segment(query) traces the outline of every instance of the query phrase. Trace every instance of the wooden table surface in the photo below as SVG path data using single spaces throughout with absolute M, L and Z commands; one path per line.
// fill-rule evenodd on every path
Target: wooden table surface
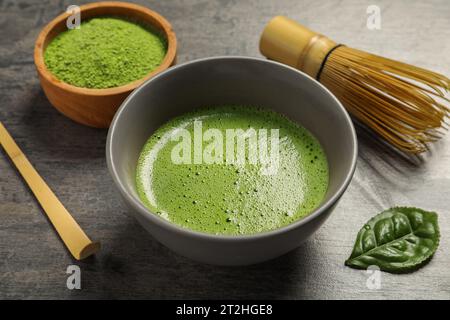
M 39 206 L 3 151 L 0 152 L 0 298 L 72 298 L 219 298 L 334 299 L 360 298 L 365 299 L 428 298 L 449 299 L 450 293 L 450 134 L 434 146 L 431 153 L 418 165 L 403 160 L 379 147 L 367 136 L 359 132 L 359 155 L 356 173 L 350 186 L 332 215 L 318 232 L 298 249 L 278 259 L 254 266 L 229 268 L 200 264 L 174 254 L 156 241 L 129 216 L 119 197 L 105 164 L 105 142 L 107 131 L 88 128 L 77 124 L 59 114 L 49 103 L 41 90 L 33 64 L 33 44 L 41 28 L 74 1 L 60 1 L 0 0 L 0 118 L 40 173 L 90 236 L 102 242 L 102 251 L 94 258 L 81 262 L 74 261 L 59 240 Z M 270 17 L 280 14 L 287 15 L 348 45 L 422 66 L 450 75 L 450 0 L 418 1 L 370 1 L 350 0 L 334 1 L 300 0 L 258 1 L 156 0 L 139 2 L 167 17 L 176 31 L 179 42 L 179 63 L 203 57 L 219 55 L 237 55 L 260 56 L 258 49 L 259 34 Z M 350 253 L 357 231 L 371 217 L 382 210 L 395 205 L 415 206 L 438 212 L 442 236 L 440 246 L 435 256 L 427 266 L 412 274 L 394 275 L 381 273 L 381 289 L 371 290 L 366 285 L 368 273 L 344 267 L 344 261 Z M 366 7 L 372 4 L 380 5 L 382 16 L 381 30 L 369 30 L 366 26 Z M 73 263 L 81 267 L 82 290 L 69 290 L 66 286 L 66 268 Z

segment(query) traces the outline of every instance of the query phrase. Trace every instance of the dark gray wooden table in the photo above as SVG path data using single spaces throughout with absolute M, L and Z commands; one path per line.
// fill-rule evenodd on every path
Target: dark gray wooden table
M 49 104 L 40 87 L 34 67 L 32 54 L 34 42 L 41 28 L 69 5 L 79 1 L 62 1 L 0 0 L 0 117 L 34 165 L 89 235 L 101 241 L 103 246 L 100 254 L 83 262 L 75 262 L 62 245 L 39 206 L 3 151 L 0 152 L 0 298 L 72 298 L 246 298 L 341 299 L 450 298 L 450 135 L 435 145 L 431 153 L 418 166 L 407 162 L 378 147 L 370 138 L 359 132 L 359 157 L 356 172 L 352 183 L 331 217 L 313 237 L 298 249 L 278 259 L 255 266 L 232 268 L 210 266 L 196 263 L 173 253 L 158 243 L 132 219 L 128 217 L 106 168 L 104 147 L 107 131 L 88 128 L 77 124 L 61 115 Z M 375 1 L 345 0 L 341 1 L 293 0 L 271 1 L 210 1 L 138 1 L 159 12 L 170 20 L 177 34 L 179 42 L 179 63 L 202 57 L 218 55 L 239 55 L 260 56 L 258 49 L 259 34 L 270 17 L 279 14 L 288 15 L 329 36 L 353 46 L 450 74 L 450 2 L 446 0 L 422 1 Z M 415 273 L 404 275 L 381 274 L 381 289 L 372 291 L 366 285 L 369 274 L 344 267 L 344 261 L 350 253 L 356 233 L 366 220 L 381 210 L 396 205 L 416 206 L 439 212 L 442 237 L 440 247 L 430 264 Z M 382 15 L 381 30 L 367 30 L 366 25 L 366 7 L 372 4 L 380 5 Z M 67 267 L 73 263 L 81 267 L 82 290 L 70 290 L 66 288 Z

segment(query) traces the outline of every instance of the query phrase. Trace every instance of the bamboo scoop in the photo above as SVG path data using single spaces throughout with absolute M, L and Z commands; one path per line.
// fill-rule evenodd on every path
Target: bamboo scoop
M 45 182 L 34 168 L 9 134 L 0 121 L 0 143 L 3 147 L 25 180 L 39 202 L 56 230 L 66 246 L 75 259 L 80 260 L 96 253 L 100 248 L 100 243 L 91 241 Z

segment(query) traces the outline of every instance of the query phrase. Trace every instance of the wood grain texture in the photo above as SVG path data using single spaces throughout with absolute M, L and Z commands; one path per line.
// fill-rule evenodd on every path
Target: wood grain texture
M 81 126 L 62 116 L 49 104 L 40 88 L 32 58 L 34 42 L 41 28 L 74 1 L 21 1 L 0 0 L 0 117 L 32 163 L 87 233 L 102 242 L 103 248 L 99 255 L 82 263 L 74 261 L 55 234 L 40 208 L 2 150 L 0 154 L 0 298 L 72 298 L 247 298 L 340 299 L 450 298 L 450 164 L 450 135 L 435 145 L 430 153 L 419 166 L 400 159 L 382 149 L 359 129 L 359 157 L 355 176 L 348 190 L 330 218 L 318 232 L 300 248 L 278 259 L 255 266 L 234 268 L 214 267 L 196 263 L 175 254 L 158 243 L 132 219 L 126 215 L 127 210 L 120 200 L 106 168 L 104 146 L 107 131 Z M 366 28 L 366 7 L 376 2 L 356 0 L 324 1 L 283 0 L 277 1 L 210 1 L 138 1 L 164 15 L 174 27 L 179 41 L 178 62 L 214 55 L 240 55 L 259 56 L 258 43 L 260 32 L 272 16 L 282 14 L 297 20 L 311 28 L 354 47 L 422 66 L 449 75 L 450 71 L 450 2 L 446 0 L 420 1 L 401 0 L 397 1 L 376 0 L 382 11 L 382 30 L 371 31 Z M 395 205 L 417 206 L 438 212 L 442 237 L 440 247 L 429 265 L 412 274 L 400 275 L 382 274 L 381 290 L 370 290 L 365 286 L 368 276 L 365 272 L 344 267 L 344 261 L 350 254 L 356 234 L 365 221 L 383 209 Z M 71 264 L 80 265 L 82 273 L 82 290 L 66 289 L 66 267 Z

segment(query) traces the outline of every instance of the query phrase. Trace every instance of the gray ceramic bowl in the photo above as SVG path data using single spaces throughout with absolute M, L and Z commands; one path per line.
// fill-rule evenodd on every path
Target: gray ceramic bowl
M 153 237 L 177 253 L 201 262 L 223 265 L 243 265 L 256 263 L 277 257 L 292 250 L 313 234 L 328 217 L 350 182 L 355 168 L 357 153 L 357 144 L 355 132 L 350 118 L 341 104 L 327 89 L 307 75 L 290 67 L 271 61 L 246 57 L 216 57 L 194 61 L 173 67 L 149 80 L 137 89 L 125 100 L 113 119 L 108 135 L 106 151 L 109 170 L 121 194 L 130 208 L 130 212 Z M 326 153 L 329 164 L 330 180 L 327 194 L 321 205 L 308 216 L 287 226 L 268 232 L 253 235 L 233 236 L 223 236 L 201 233 L 182 228 L 163 219 L 149 211 L 139 200 L 135 185 L 135 168 L 140 151 L 149 136 L 161 125 L 173 117 L 203 106 L 223 105 L 224 104 L 236 104 L 260 106 L 274 110 L 285 115 L 305 127 L 318 138 Z

